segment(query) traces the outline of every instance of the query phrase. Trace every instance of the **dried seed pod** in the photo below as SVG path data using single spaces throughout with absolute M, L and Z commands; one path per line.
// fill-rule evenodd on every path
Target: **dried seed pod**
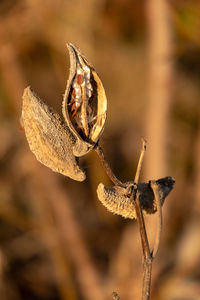
M 98 140 L 104 128 L 106 117 L 107 105 L 107 101 L 104 89 L 101 81 L 94 69 L 81 52 L 72 44 L 68 43 L 67 45 L 70 56 L 70 72 L 63 103 L 63 114 L 69 127 L 77 139 L 76 145 L 74 148 L 74 154 L 77 156 L 81 156 L 87 153 L 95 144 Z
M 127 182 L 124 187 L 118 186 L 114 186 L 110 188 L 106 188 L 101 182 L 97 189 L 97 194 L 99 199 L 106 208 L 113 213 L 123 216 L 123 217 L 132 219 L 136 218 L 135 205 L 134 199 L 132 202 L 130 196 L 134 186 L 134 182 Z M 138 183 L 137 190 L 139 196 L 140 204 L 144 214 L 152 214 L 157 211 L 156 202 L 154 198 L 154 195 L 149 182 L 147 183 Z M 161 204 L 163 205 L 165 199 L 172 189 L 175 181 L 172 177 L 166 177 L 155 181 L 159 188 L 159 193 Z
M 73 147 L 75 143 L 75 138 L 58 114 L 51 109 L 39 99 L 33 91 L 29 87 L 25 89 L 23 97 L 23 104 L 21 122 L 23 127 L 31 150 L 35 155 L 38 161 L 55 171 L 71 178 L 75 180 L 82 181 L 85 179 L 85 174 L 78 165 L 75 157 L 72 152 Z

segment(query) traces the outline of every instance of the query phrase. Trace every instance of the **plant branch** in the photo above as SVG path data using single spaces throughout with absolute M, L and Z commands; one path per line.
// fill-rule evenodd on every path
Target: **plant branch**
M 135 207 L 138 225 L 139 227 L 142 246 L 143 256 L 143 277 L 142 296 L 142 300 L 148 300 L 150 296 L 151 275 L 152 267 L 152 263 L 153 259 L 150 250 L 145 224 L 142 210 L 140 204 L 139 194 L 138 193 L 133 191 L 132 196 L 135 202 Z M 135 181 L 136 185 L 138 184 L 142 165 L 146 148 L 146 142 L 143 138 L 142 143 L 142 147 L 138 164 L 135 177 Z
M 99 145 L 98 143 L 97 143 L 94 148 L 94 149 L 97 153 L 100 158 L 100 159 L 105 170 L 107 174 L 110 179 L 115 185 L 124 186 L 122 182 L 116 177 L 107 161 L 105 158 L 105 157 L 104 153 L 102 149 Z
M 146 149 L 146 141 L 142 138 L 142 147 L 138 163 L 135 177 L 134 182 L 134 187 L 131 194 L 130 201 L 135 201 L 135 209 L 140 233 L 143 255 L 143 273 L 142 296 L 142 300 L 149 300 L 150 298 L 151 275 L 152 271 L 152 262 L 156 255 L 159 246 L 162 228 L 162 214 L 159 185 L 155 180 L 149 182 L 153 191 L 157 209 L 158 223 L 155 240 L 154 244 L 153 251 L 150 251 L 150 248 L 147 234 L 144 219 L 143 213 L 140 202 L 141 192 L 137 191 L 144 156 Z M 93 148 L 98 154 L 105 169 L 110 179 L 114 184 L 119 186 L 126 187 L 115 175 L 112 170 L 105 158 L 102 148 L 98 144 Z M 119 295 L 115 292 L 113 292 L 112 296 L 114 300 L 119 300 L 120 299 Z
M 148 239 L 146 231 L 146 229 L 143 215 L 139 200 L 139 196 L 140 195 L 136 194 L 136 198 L 132 200 L 135 200 L 135 207 L 137 219 L 138 224 L 140 232 L 142 246 L 144 262 L 147 258 L 151 257 L 151 254 Z
M 151 181 L 150 184 L 152 189 L 154 193 L 155 201 L 156 199 L 157 215 L 157 224 L 156 228 L 157 228 L 154 245 L 152 252 L 152 256 L 154 259 L 157 253 L 160 242 L 162 230 L 162 210 L 160 198 L 159 193 L 159 188 L 156 182 L 157 181 Z
M 146 150 L 146 141 L 143 137 L 142 139 L 142 147 L 138 163 L 136 172 L 134 181 L 136 185 L 137 184 L 138 184 L 141 171 L 143 161 L 145 152 Z
M 136 212 L 137 220 L 139 227 L 141 237 L 142 247 L 144 258 L 144 259 L 149 257 L 151 256 L 150 251 L 149 244 L 146 231 L 143 214 L 142 211 L 140 204 L 139 195 L 136 190 L 136 193 L 132 193 L 133 200 L 135 201 L 136 207 L 135 206 Z M 138 183 L 141 171 L 142 164 L 143 162 L 144 156 L 146 149 L 146 142 L 143 138 L 142 141 L 142 147 L 139 159 L 137 168 L 134 183 L 135 181 L 136 187 Z

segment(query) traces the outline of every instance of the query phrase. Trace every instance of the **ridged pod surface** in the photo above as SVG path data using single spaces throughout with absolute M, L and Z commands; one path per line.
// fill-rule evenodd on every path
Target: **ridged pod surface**
M 30 149 L 35 155 L 38 161 L 55 171 L 71 178 L 75 180 L 82 181 L 85 179 L 85 173 L 78 165 L 77 160 L 73 154 L 72 149 L 75 143 L 75 139 L 69 129 L 64 123 L 60 116 L 46 105 L 31 89 L 29 86 L 24 90 L 23 99 L 23 105 L 22 110 L 21 123 L 25 131 L 26 136 Z
M 134 182 L 127 182 L 124 187 L 118 186 L 114 186 L 110 188 L 106 188 L 101 182 L 97 189 L 97 194 L 99 199 L 104 206 L 110 211 L 115 214 L 121 215 L 121 216 L 132 219 L 136 218 L 135 205 L 135 201 L 130 199 L 131 192 L 134 186 Z M 145 183 L 138 183 L 137 188 L 137 192 L 139 195 L 140 204 L 144 214 L 152 214 L 157 211 L 156 202 L 154 198 L 153 190 L 151 188 L 150 182 Z M 165 199 L 172 189 L 175 181 L 172 177 L 166 177 L 155 181 L 159 189 L 159 196 L 162 206 Z
M 24 90 L 21 123 L 24 128 L 27 140 L 31 150 L 39 161 L 54 171 L 69 177 L 75 180 L 82 181 L 85 179 L 85 172 L 79 166 L 77 157 L 83 156 L 91 150 L 98 141 L 103 130 L 106 118 L 107 105 L 107 101 L 102 83 L 94 69 L 88 62 L 84 55 L 73 45 L 69 43 L 67 45 L 70 56 L 70 71 L 63 102 L 63 119 L 54 111 L 47 106 L 29 87 Z

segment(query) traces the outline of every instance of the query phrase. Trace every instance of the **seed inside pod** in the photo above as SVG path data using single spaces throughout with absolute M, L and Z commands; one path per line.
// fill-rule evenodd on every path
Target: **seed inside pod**
M 69 79 L 65 95 L 64 97 L 63 112 L 66 121 L 71 129 L 79 139 L 93 145 L 97 142 L 103 130 L 106 118 L 107 105 L 107 101 L 105 93 L 103 86 L 99 77 L 92 66 L 88 62 L 81 52 L 77 48 L 71 44 L 67 44 L 70 55 L 70 60 L 71 66 Z

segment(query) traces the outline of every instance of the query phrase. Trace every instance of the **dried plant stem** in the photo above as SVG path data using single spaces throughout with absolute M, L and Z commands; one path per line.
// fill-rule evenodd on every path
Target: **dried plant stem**
M 131 196 L 131 200 L 135 202 L 135 207 L 137 219 L 138 224 L 140 233 L 143 255 L 143 275 L 142 296 L 142 300 L 149 300 L 150 298 L 151 275 L 152 271 L 152 263 L 155 256 L 157 252 L 160 241 L 162 226 L 162 213 L 160 200 L 159 193 L 159 188 L 155 180 L 150 182 L 155 198 L 157 207 L 158 223 L 157 229 L 153 251 L 150 250 L 150 248 L 146 230 L 142 209 L 141 210 L 139 195 L 137 191 L 137 185 L 139 181 L 142 165 L 146 148 L 146 141 L 142 138 L 142 147 L 139 159 L 135 177 L 134 181 L 135 185 L 135 189 L 133 189 Z M 105 158 L 102 148 L 97 144 L 95 150 L 99 156 L 104 167 L 109 177 L 114 184 L 123 186 L 123 183 L 117 179 L 108 163 Z M 113 299 L 120 299 L 118 294 L 115 291 L 112 295 Z
M 143 137 L 142 139 L 142 147 L 138 163 L 136 172 L 134 181 L 137 185 L 138 184 L 141 171 L 143 160 L 146 149 L 146 141 Z
M 148 240 L 145 226 L 144 219 L 141 207 L 140 208 L 139 196 L 138 194 L 133 192 L 131 197 L 135 200 L 136 204 L 136 209 L 137 221 L 139 226 L 141 238 L 142 246 L 143 253 L 144 259 L 150 257 L 151 255 Z M 143 142 L 139 160 L 134 181 L 136 185 L 138 184 L 141 171 L 142 164 L 146 147 L 146 142 L 143 138 L 142 142 Z
M 151 181 L 151 187 L 154 193 L 154 196 L 156 201 L 157 213 L 157 230 L 155 238 L 154 247 L 152 252 L 152 256 L 154 259 L 157 253 L 160 242 L 162 230 L 162 209 L 159 195 L 159 191 L 158 186 L 155 181 Z
M 156 199 L 157 213 L 158 223 L 156 228 L 157 228 L 153 251 L 150 251 L 150 249 L 146 231 L 145 226 L 143 215 L 140 205 L 139 201 L 139 197 L 136 196 L 136 211 L 137 219 L 139 226 L 142 245 L 143 253 L 143 281 L 142 296 L 142 300 L 148 300 L 150 297 L 151 278 L 152 268 L 153 259 L 154 259 L 157 253 L 160 242 L 161 235 L 162 229 L 162 211 L 157 182 L 153 181 L 152 180 L 151 185 L 152 189 L 154 193 L 155 201 Z
M 147 235 L 144 220 L 143 213 L 140 204 L 139 200 L 139 196 L 137 193 L 131 194 L 134 198 L 136 205 L 135 209 L 136 209 L 137 220 L 139 227 L 141 239 L 143 254 L 143 281 L 142 296 L 142 300 L 148 300 L 150 297 L 151 278 L 152 268 L 152 263 L 157 253 L 160 242 L 161 235 L 162 229 L 162 211 L 160 199 L 159 194 L 159 188 L 156 181 L 151 181 L 151 187 L 154 193 L 154 198 L 155 196 L 157 210 L 158 222 L 155 240 L 153 250 L 154 251 L 150 251 L 150 249 Z M 141 151 L 136 173 L 135 178 L 135 183 L 138 183 L 142 165 L 144 155 L 146 148 L 146 143 L 144 139 Z
M 139 227 L 141 238 L 142 247 L 144 260 L 152 256 L 150 251 L 148 239 L 145 226 L 143 214 L 140 206 L 139 197 L 137 194 L 135 199 L 136 207 L 136 212 L 137 220 Z
M 146 141 L 142 138 L 142 147 L 135 176 L 135 188 L 131 195 L 131 200 L 135 202 L 135 207 L 136 213 L 140 234 L 142 246 L 143 258 L 143 273 L 142 296 L 142 300 L 149 300 L 150 298 L 151 277 L 152 267 L 153 258 L 154 258 L 157 252 L 160 240 L 162 224 L 162 216 L 161 205 L 158 191 L 158 187 L 156 182 L 152 181 L 151 186 L 154 192 L 157 206 L 158 214 L 158 221 L 159 225 L 156 234 L 155 243 L 153 251 L 150 251 L 149 243 L 146 230 L 143 214 L 140 204 L 139 195 L 137 192 L 137 185 L 139 181 L 142 165 L 146 148 Z M 102 148 L 97 143 L 95 150 L 99 156 L 104 167 L 108 175 L 112 182 L 116 185 L 124 185 L 119 179 L 117 179 L 108 163 L 105 158 Z M 114 299 L 120 299 L 118 294 L 116 292 L 112 295 Z
M 98 143 L 97 143 L 95 147 L 94 148 L 94 149 L 97 153 L 100 158 L 100 159 L 105 170 L 111 181 L 116 185 L 123 186 L 123 183 L 116 177 L 107 161 L 105 158 L 104 153 L 101 147 L 100 147 Z
M 132 195 L 132 199 L 133 197 L 135 201 L 135 205 L 137 220 L 140 232 L 142 246 L 143 256 L 143 279 L 142 296 L 142 300 L 148 300 L 150 296 L 151 275 L 152 267 L 152 263 L 153 259 L 151 254 L 147 235 L 142 211 L 139 200 L 139 196 L 138 194 L 133 192 Z M 143 138 L 142 143 L 142 147 L 138 164 L 135 177 L 135 181 L 136 185 L 138 183 L 144 156 L 146 148 L 146 142 Z
M 152 264 L 153 258 L 151 254 L 147 235 L 144 220 L 143 214 L 140 206 L 139 197 L 140 196 L 136 195 L 135 204 L 137 205 L 135 205 L 137 220 L 140 232 L 141 241 L 142 245 L 143 257 L 143 277 L 142 296 L 142 300 L 148 300 L 150 296 L 151 276 Z

